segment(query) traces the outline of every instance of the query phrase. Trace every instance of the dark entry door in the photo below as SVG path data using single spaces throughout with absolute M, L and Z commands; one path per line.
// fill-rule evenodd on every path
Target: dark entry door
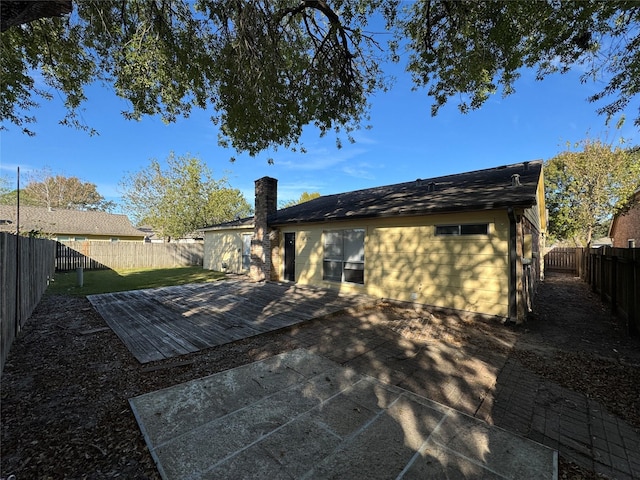
M 295 233 L 284 233 L 284 279 L 288 281 L 295 281 Z

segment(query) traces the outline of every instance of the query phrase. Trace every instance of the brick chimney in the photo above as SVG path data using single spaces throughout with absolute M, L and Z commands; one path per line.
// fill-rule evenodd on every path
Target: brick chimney
M 277 179 L 265 176 L 255 181 L 255 202 L 254 231 L 251 243 L 251 253 L 250 276 L 253 281 L 262 281 L 271 279 L 271 270 L 272 266 L 271 257 L 271 242 L 270 233 L 267 221 L 268 216 L 277 212 Z

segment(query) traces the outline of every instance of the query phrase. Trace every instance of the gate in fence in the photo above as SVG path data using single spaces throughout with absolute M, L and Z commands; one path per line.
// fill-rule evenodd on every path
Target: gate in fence
M 551 271 L 567 273 L 571 273 L 575 275 L 582 276 L 582 270 L 584 249 L 579 247 L 554 247 L 544 255 L 544 267 L 545 271 Z

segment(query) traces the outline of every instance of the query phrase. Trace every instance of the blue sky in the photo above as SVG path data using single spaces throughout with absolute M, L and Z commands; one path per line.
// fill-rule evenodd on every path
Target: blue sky
M 1 133 L 0 173 L 15 183 L 16 166 L 20 166 L 23 185 L 30 171 L 50 167 L 53 172 L 95 183 L 100 193 L 108 199 L 118 201 L 120 180 L 129 172 L 136 172 L 147 166 L 151 159 L 165 160 L 171 151 L 178 155 L 190 154 L 202 158 L 217 179 L 226 175 L 233 187 L 241 190 L 249 202 L 253 203 L 253 181 L 265 175 L 279 179 L 279 200 L 297 199 L 303 191 L 317 191 L 324 195 L 537 159 L 547 160 L 566 148 L 566 143 L 606 134 L 605 118 L 595 113 L 596 105 L 587 102 L 586 98 L 600 89 L 602 84 L 594 83 L 580 84 L 578 71 L 537 81 L 533 72 L 525 72 L 515 85 L 516 93 L 506 98 L 494 95 L 480 110 L 462 115 L 453 102 L 441 109 L 437 117 L 430 117 L 431 101 L 424 90 L 411 91 L 411 78 L 398 66 L 393 66 L 390 72 L 398 78 L 390 91 L 372 96 L 371 129 L 355 132 L 356 143 L 343 142 L 343 149 L 336 148 L 335 136 L 329 135 L 322 140 L 312 127 L 305 131 L 303 143 L 308 152 L 304 154 L 281 150 L 252 158 L 217 146 L 217 129 L 209 120 L 209 112 L 197 111 L 188 118 L 166 126 L 159 118 L 146 118 L 138 122 L 124 119 L 119 113 L 128 106 L 108 88 L 96 85 L 88 90 L 89 100 L 82 115 L 85 122 L 100 132 L 99 136 L 91 137 L 84 132 L 57 124 L 65 115 L 58 95 L 54 101 L 46 102 L 35 112 L 38 119 L 36 137 L 28 137 L 11 125 Z M 632 125 L 639 106 L 637 100 L 626 112 L 627 121 L 621 130 L 609 129 L 608 140 L 622 136 L 633 144 L 640 144 L 640 131 Z M 268 165 L 267 158 L 275 159 L 275 165 Z M 234 164 L 228 161 L 233 155 L 237 158 Z

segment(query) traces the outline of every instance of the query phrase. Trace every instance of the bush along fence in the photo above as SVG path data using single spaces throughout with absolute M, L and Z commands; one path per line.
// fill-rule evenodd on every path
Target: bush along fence
M 200 243 L 166 243 L 116 242 L 82 241 L 80 242 L 72 242 L 58 243 L 56 251 L 56 271 L 69 271 L 81 268 L 89 270 L 98 269 L 156 268 L 186 266 L 203 266 L 204 245 Z
M 593 291 L 600 294 L 602 300 L 610 304 L 613 312 L 625 322 L 628 333 L 636 335 L 640 334 L 640 248 L 620 248 L 603 247 L 596 249 L 591 249 L 584 255 L 583 262 L 584 274 L 582 278 L 589 283 Z
M 0 291 L 0 330 L 1 334 L 0 343 L 0 374 L 3 369 L 11 345 L 26 321 L 30 317 L 46 289 L 54 273 L 56 246 L 56 242 L 51 240 L 22 237 L 7 233 L 0 233 Z

